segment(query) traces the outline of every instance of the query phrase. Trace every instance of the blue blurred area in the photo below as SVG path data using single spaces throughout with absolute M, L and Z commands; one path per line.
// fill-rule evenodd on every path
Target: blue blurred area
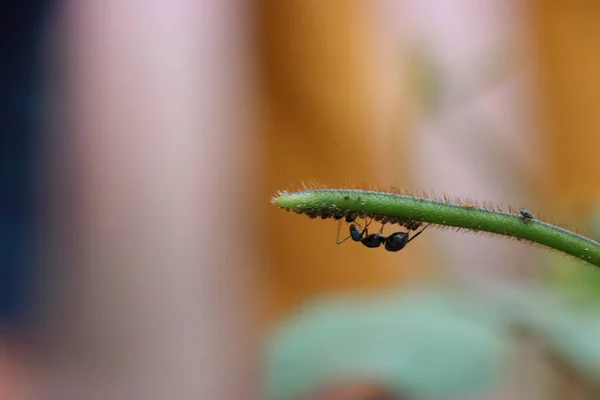
M 0 276 L 0 327 L 12 327 L 27 319 L 32 308 L 33 260 L 37 223 L 35 194 L 38 182 L 36 178 L 37 145 L 41 129 L 41 47 L 44 22 L 48 8 L 48 1 L 38 0 L 5 0 L 0 3 Z

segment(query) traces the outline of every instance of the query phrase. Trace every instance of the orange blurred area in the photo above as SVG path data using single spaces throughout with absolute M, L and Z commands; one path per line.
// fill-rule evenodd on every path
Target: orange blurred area
M 599 94 L 600 78 L 595 72 L 600 65 L 600 54 L 596 51 L 600 38 L 600 31 L 597 23 L 600 16 L 600 7 L 596 4 L 585 2 L 562 3 L 558 1 L 544 2 L 534 2 L 531 12 L 532 41 L 536 48 L 535 58 L 538 87 L 543 114 L 543 138 L 548 141 L 549 172 L 551 189 L 549 194 L 557 205 L 580 218 L 587 218 L 597 203 L 600 168 L 595 163 L 595 151 L 600 123 L 596 106 Z
M 408 139 L 399 133 L 403 131 L 402 121 L 407 121 L 406 101 L 402 97 L 407 85 L 398 78 L 407 67 L 401 63 L 401 50 L 379 43 L 380 29 L 372 6 L 361 2 L 265 2 L 261 3 L 258 29 L 264 103 L 264 130 L 267 149 L 265 158 L 266 190 L 261 197 L 267 199 L 278 190 L 294 190 L 311 181 L 336 187 L 388 187 L 396 182 L 406 182 L 410 176 L 408 162 L 394 149 L 405 148 Z M 266 212 L 269 258 L 265 275 L 273 295 L 272 306 L 277 316 L 311 296 L 333 291 L 377 288 L 425 273 L 423 259 L 410 250 L 403 258 L 400 266 L 390 254 L 373 254 L 355 246 L 335 246 L 336 224 L 329 221 L 317 222 L 284 213 L 272 207 Z M 382 68 L 387 77 L 392 76 L 394 85 L 388 88 L 381 76 Z M 345 225 L 341 234 L 348 234 Z M 383 60 L 391 63 L 382 67 Z

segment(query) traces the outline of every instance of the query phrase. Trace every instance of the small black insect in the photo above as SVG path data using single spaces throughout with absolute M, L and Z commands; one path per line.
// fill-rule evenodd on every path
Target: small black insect
M 318 210 L 309 210 L 311 211 L 307 211 L 306 214 L 309 218 L 314 219 L 318 217 L 320 215 Z
M 379 217 L 379 221 L 383 224 L 386 224 L 390 222 L 392 218 L 387 216 L 381 216 L 383 217 Z
M 355 221 L 357 219 L 358 215 L 358 214 L 347 211 L 345 211 L 339 210 L 334 212 L 330 215 L 332 216 L 334 220 L 341 220 L 343 217 L 347 223 L 351 223 Z
M 345 215 L 345 220 L 347 223 L 351 223 L 355 221 L 357 219 L 358 215 L 353 213 L 347 213 L 349 214 Z
M 334 212 L 332 216 L 333 216 L 334 220 L 339 220 L 345 217 L 346 215 L 347 214 L 343 211 L 338 211 Z
M 403 226 L 410 230 L 416 230 L 420 228 L 422 226 L 421 223 L 414 221 L 408 221 L 404 223 Z
M 521 217 L 525 219 L 532 220 L 536 219 L 535 218 L 529 211 L 525 209 L 521 209 L 520 212 Z

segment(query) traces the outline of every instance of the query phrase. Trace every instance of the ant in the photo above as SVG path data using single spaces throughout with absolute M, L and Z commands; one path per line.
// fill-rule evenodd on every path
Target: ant
M 351 224 L 349 229 L 350 235 L 341 241 L 338 241 L 337 244 L 340 244 L 344 242 L 349 238 L 356 242 L 360 242 L 365 246 L 369 248 L 376 248 L 384 244 L 387 251 L 394 252 L 400 251 L 402 249 L 411 241 L 421 234 L 426 229 L 429 224 L 427 225 L 417 233 L 410 238 L 409 237 L 409 233 L 403 232 L 395 232 L 388 236 L 381 235 L 383 228 L 383 224 L 378 233 L 368 234 L 368 227 L 371 222 L 369 220 L 362 231 L 355 224 Z M 339 229 L 338 231 L 338 239 L 339 237 Z

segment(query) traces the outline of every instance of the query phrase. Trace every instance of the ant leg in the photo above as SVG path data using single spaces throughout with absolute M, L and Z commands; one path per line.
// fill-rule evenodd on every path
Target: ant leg
M 407 244 L 421 234 L 430 224 L 427 224 L 426 226 L 417 233 L 410 238 L 407 242 Z
M 365 217 L 365 226 L 362 232 L 362 234 L 363 236 L 368 235 L 368 231 L 367 229 L 369 225 L 370 225 L 373 220 L 372 218 L 371 220 L 367 222 L 367 220 Z
M 382 224 L 378 233 L 378 235 L 382 236 L 383 231 L 385 223 L 382 223 Z
M 338 245 L 343 243 L 348 239 L 352 236 L 350 235 L 349 235 L 344 239 L 340 241 L 339 238 L 340 229 L 342 221 L 340 220 L 338 224 L 336 240 Z

